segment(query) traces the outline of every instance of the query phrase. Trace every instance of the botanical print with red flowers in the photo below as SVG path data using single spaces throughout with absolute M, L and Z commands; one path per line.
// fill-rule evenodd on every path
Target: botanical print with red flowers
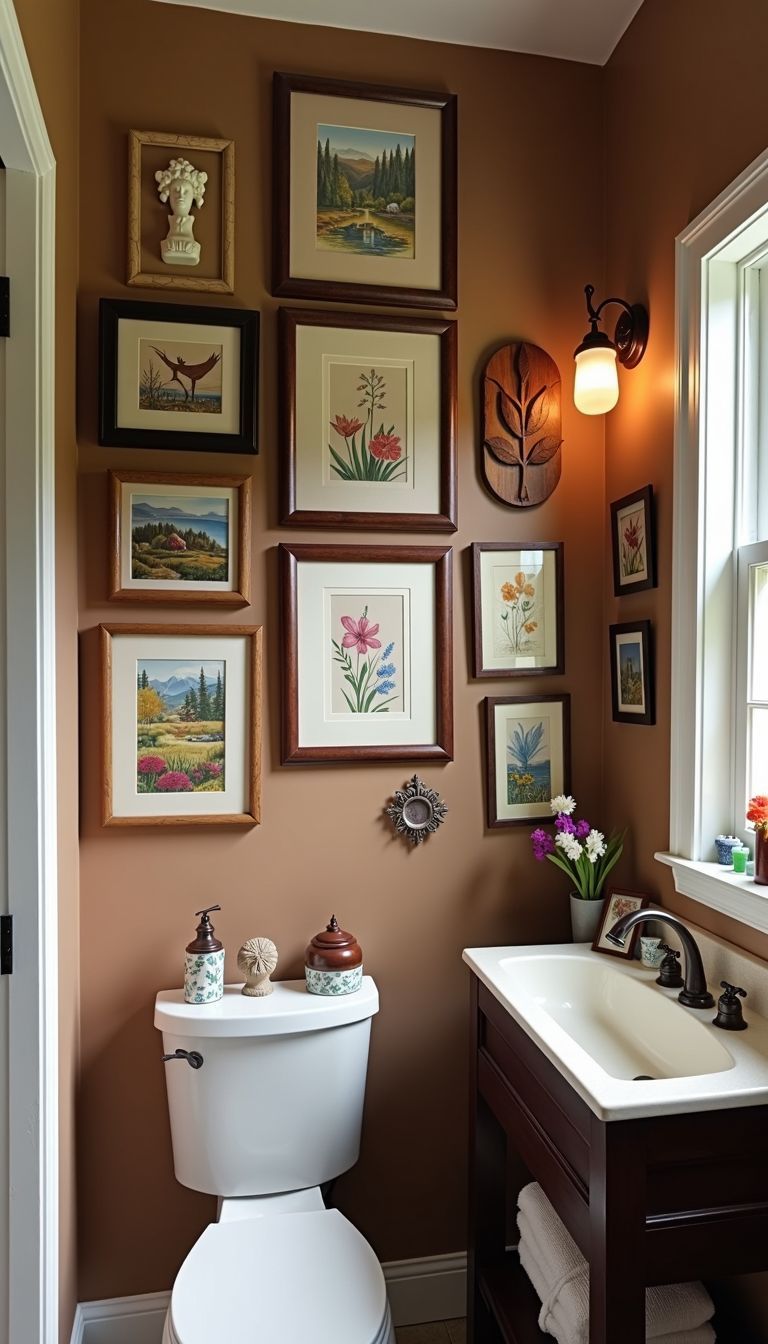
M 387 367 L 386 374 L 375 367 L 361 371 L 358 366 L 334 362 L 329 369 L 329 399 L 332 415 L 330 421 L 332 441 L 328 443 L 331 479 L 386 484 L 406 481 L 408 457 L 405 446 L 407 371 L 404 367 Z
M 399 595 L 374 594 L 367 597 L 334 595 L 331 601 L 331 641 L 333 691 L 332 702 L 333 712 L 345 714 L 377 714 L 403 710 L 404 704 L 403 688 L 404 676 L 403 660 L 402 599 Z
M 494 623 L 494 653 L 498 656 L 511 655 L 541 655 L 545 648 L 544 588 L 541 565 L 511 570 L 508 566 L 493 566 Z
M 644 505 L 640 503 L 631 505 L 617 514 L 615 525 L 618 529 L 620 577 L 622 583 L 643 580 L 647 577 L 646 523 Z

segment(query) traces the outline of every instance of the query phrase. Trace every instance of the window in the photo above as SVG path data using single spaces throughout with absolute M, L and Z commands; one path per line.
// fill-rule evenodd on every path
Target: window
M 670 853 L 656 856 L 672 866 L 678 891 L 768 932 L 768 889 L 726 873 L 712 861 L 714 835 L 726 830 L 746 837 L 745 810 L 749 795 L 768 791 L 768 152 L 753 163 L 677 240 L 677 342 L 679 375 L 675 459 Z

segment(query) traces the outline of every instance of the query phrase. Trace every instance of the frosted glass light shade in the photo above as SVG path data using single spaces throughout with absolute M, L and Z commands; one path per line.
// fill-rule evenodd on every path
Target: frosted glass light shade
M 603 414 L 613 409 L 618 400 L 619 392 L 615 348 L 606 345 L 580 350 L 575 356 L 574 402 L 577 409 L 584 414 L 591 415 Z

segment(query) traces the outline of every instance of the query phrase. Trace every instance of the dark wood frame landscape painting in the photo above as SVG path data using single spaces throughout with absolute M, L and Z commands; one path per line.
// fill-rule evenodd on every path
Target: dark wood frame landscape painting
M 447 320 L 281 308 L 279 312 L 280 372 L 281 520 L 285 525 L 383 530 L 455 531 L 456 527 L 456 323 Z
M 291 74 L 274 73 L 274 156 L 273 291 L 275 295 L 348 302 L 371 302 L 448 310 L 457 307 L 456 95 Z
M 615 722 L 640 725 L 653 725 L 655 721 L 655 686 L 653 660 L 652 624 L 650 620 L 611 625 L 609 638 L 612 702 L 612 717 Z
M 99 354 L 99 441 L 102 445 L 191 451 L 256 453 L 259 335 L 259 313 L 249 310 L 102 298 L 100 302 Z

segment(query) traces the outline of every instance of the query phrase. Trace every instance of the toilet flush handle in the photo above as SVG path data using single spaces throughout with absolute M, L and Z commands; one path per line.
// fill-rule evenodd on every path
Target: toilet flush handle
M 162 1056 L 163 1061 L 167 1062 L 179 1059 L 185 1059 L 193 1069 L 198 1069 L 202 1067 L 204 1060 L 203 1055 L 196 1051 L 188 1051 L 180 1048 L 170 1054 L 166 1054 Z

